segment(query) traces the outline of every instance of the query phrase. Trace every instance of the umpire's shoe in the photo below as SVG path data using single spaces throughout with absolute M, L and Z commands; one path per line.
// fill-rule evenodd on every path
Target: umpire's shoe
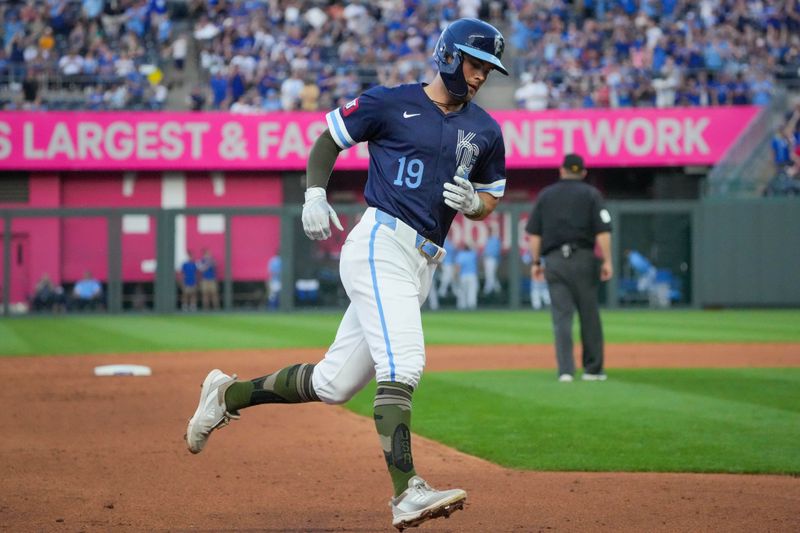
M 225 392 L 237 379 L 237 375 L 229 376 L 217 369 L 213 369 L 207 376 L 202 384 L 198 406 L 194 414 L 188 423 L 185 438 L 189 451 L 196 454 L 203 450 L 210 434 L 213 430 L 227 425 L 231 419 L 240 419 L 238 412 L 231 413 L 227 411 L 225 403 Z
M 434 489 L 424 480 L 418 476 L 414 476 L 409 480 L 408 487 L 403 493 L 390 501 L 393 514 L 393 526 L 402 531 L 406 528 L 418 526 L 428 520 L 443 516 L 447 518 L 455 511 L 463 508 L 467 494 L 463 489 L 455 489 L 440 491 Z

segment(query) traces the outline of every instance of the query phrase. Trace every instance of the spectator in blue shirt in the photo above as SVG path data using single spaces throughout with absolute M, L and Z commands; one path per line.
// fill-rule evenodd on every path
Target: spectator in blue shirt
M 238 66 L 233 65 L 229 67 L 230 70 L 228 80 L 229 84 L 230 98 L 231 103 L 238 101 L 241 96 L 246 92 L 246 82 L 243 75 L 239 70 Z
M 83 278 L 76 283 L 73 289 L 73 303 L 76 308 L 80 310 L 91 309 L 96 309 L 102 305 L 102 298 L 103 296 L 101 283 L 91 275 L 90 271 L 86 270 Z
M 103 0 L 82 0 L 82 10 L 84 14 L 87 18 L 91 20 L 97 18 L 102 13 L 103 9 Z
M 281 279 L 281 274 L 282 260 L 279 252 L 269 259 L 267 267 L 268 308 L 273 309 L 277 309 L 279 305 L 279 298 L 282 286 Z
M 636 276 L 637 282 L 637 290 L 642 293 L 648 293 L 653 290 L 657 271 L 647 258 L 639 252 L 635 250 L 628 250 L 627 255 L 629 264 Z
M 192 252 L 188 249 L 186 260 L 182 263 L 180 273 L 181 301 L 182 310 L 187 311 L 195 311 L 197 308 L 197 299 L 198 283 L 197 276 L 198 268 L 193 256 Z
M 772 82 L 763 71 L 758 71 L 755 78 L 750 85 L 750 89 L 752 96 L 752 103 L 755 105 L 764 106 L 769 104 L 770 102 L 773 91 L 773 84 Z
M 210 80 L 210 86 L 213 97 L 212 108 L 215 110 L 220 110 L 228 97 L 228 79 L 224 70 L 220 68 L 215 72 Z

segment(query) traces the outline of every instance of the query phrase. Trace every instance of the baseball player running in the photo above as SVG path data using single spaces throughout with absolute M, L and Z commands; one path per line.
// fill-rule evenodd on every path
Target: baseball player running
M 318 364 L 297 364 L 243 383 L 215 368 L 202 383 L 199 404 L 187 427 L 186 440 L 191 453 L 200 453 L 212 431 L 240 417 L 240 410 L 258 404 L 320 401 L 330 404 L 343 404 L 375 377 L 377 384 L 373 416 L 395 493 L 390 502 L 394 526 L 401 531 L 463 508 L 467 493 L 462 489 L 436 490 L 415 472 L 411 449 L 411 399 L 423 372 L 425 353 L 420 307 L 430 291 L 434 271 L 445 255 L 442 245 L 457 211 L 474 220 L 482 220 L 494 210 L 505 189 L 504 143 L 498 123 L 471 101 L 493 69 L 508 74 L 501 62 L 505 39 L 493 26 L 475 19 L 460 19 L 441 33 L 433 56 L 439 71 L 432 83 L 372 88 L 347 104 L 326 114 L 328 128 L 316 141 L 309 156 L 302 220 L 306 236 L 317 241 L 331 236 L 330 223 L 342 230 L 338 217 L 326 199 L 326 186 L 339 152 L 367 140 L 370 158 L 365 197 L 368 208 L 343 245 L 340 262 L 341 279 L 351 302 L 324 358 Z

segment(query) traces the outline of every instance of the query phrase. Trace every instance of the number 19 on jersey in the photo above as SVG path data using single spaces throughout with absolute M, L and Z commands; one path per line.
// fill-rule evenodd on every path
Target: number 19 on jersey
M 397 176 L 393 183 L 395 186 L 406 186 L 413 189 L 419 187 L 424 171 L 424 163 L 418 159 L 412 159 L 406 164 L 407 157 L 403 157 L 399 159 L 399 166 Z

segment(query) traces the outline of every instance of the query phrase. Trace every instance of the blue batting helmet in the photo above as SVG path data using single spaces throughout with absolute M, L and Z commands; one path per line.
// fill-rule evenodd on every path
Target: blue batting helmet
M 442 33 L 436 45 L 433 56 L 445 85 L 449 92 L 457 98 L 463 98 L 467 95 L 468 89 L 461 66 L 463 61 L 462 53 L 466 54 L 491 64 L 497 70 L 507 76 L 508 72 L 501 62 L 501 58 L 505 45 L 504 39 L 501 33 L 492 25 L 477 19 L 465 18 L 456 21 L 449 25 Z

